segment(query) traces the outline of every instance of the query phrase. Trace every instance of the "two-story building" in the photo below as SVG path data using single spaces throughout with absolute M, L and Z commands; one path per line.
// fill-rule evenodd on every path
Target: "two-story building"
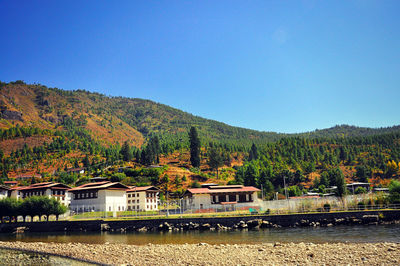
M 127 197 L 127 211 L 147 211 L 158 210 L 159 200 L 159 189 L 153 186 L 147 186 L 145 187 L 132 187 L 126 191 Z
M 231 208 L 238 209 L 255 208 L 259 207 L 258 197 L 257 193 L 261 190 L 257 188 L 250 186 L 235 185 L 217 186 L 212 184 L 210 185 L 205 185 L 200 188 L 191 188 L 186 191 L 184 195 L 184 209 L 204 210 L 211 209 L 222 209 Z
M 70 204 L 70 198 L 68 192 L 70 187 L 66 185 L 61 183 L 47 182 L 38 183 L 23 187 L 18 187 L 12 188 L 10 195 L 12 198 L 22 199 L 33 196 L 44 196 L 53 197 L 60 201 L 63 204 L 67 206 Z
M 95 182 L 86 184 L 70 189 L 69 191 L 71 194 L 71 199 L 70 210 L 77 212 L 100 211 L 125 211 L 127 208 L 126 190 L 130 188 L 118 182 L 103 181 L 101 182 Z

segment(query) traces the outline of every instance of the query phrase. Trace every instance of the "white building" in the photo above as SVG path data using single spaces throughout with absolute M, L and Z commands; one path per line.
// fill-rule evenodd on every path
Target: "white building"
M 70 198 L 68 192 L 70 188 L 69 186 L 59 183 L 47 182 L 38 183 L 23 187 L 16 187 L 11 189 L 10 197 L 18 199 L 22 199 L 33 196 L 46 196 L 55 198 L 65 205 L 68 206 L 70 202 Z
M 133 187 L 126 191 L 127 197 L 127 211 L 147 211 L 158 210 L 159 200 L 159 189 L 153 186 L 147 186 L 145 187 Z
M 11 189 L 10 188 L 6 186 L 0 185 L 0 200 L 5 198 L 9 196 L 11 192 Z
M 259 207 L 258 196 L 257 194 L 260 190 L 254 187 L 249 186 L 247 187 L 240 185 L 233 185 L 221 186 L 211 185 L 207 185 L 201 188 L 191 188 L 186 191 L 184 197 L 184 208 L 187 209 L 205 210 L 216 209 L 225 209 L 229 208 L 236 209 L 240 209 L 255 208 Z
M 118 182 L 102 181 L 104 182 L 97 182 L 85 184 L 71 189 L 69 191 L 71 194 L 71 199 L 70 210 L 76 212 L 99 211 L 125 211 L 127 208 L 126 190 L 130 188 Z

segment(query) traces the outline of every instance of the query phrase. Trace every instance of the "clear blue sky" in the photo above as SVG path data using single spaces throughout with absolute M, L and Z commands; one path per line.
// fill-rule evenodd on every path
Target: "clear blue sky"
M 329 1 L 221 1 L 36 1 L 0 0 L 0 81 L 10 81 L 21 79 L 29 83 L 37 82 L 52 87 L 67 89 L 84 89 L 111 95 L 150 99 L 204 117 L 243 127 L 266 131 L 301 132 L 343 124 L 374 127 L 389 126 L 400 123 L 400 1 L 339 0 Z

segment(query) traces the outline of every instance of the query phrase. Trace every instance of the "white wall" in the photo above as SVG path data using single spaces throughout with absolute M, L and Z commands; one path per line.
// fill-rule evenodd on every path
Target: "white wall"
M 185 200 L 185 207 L 191 209 L 189 208 L 198 209 L 218 209 L 225 205 L 218 204 L 212 204 L 211 201 L 211 195 L 209 194 L 193 194 L 192 198 L 187 197 Z M 261 201 L 258 199 L 257 192 L 253 192 L 255 193 L 252 193 L 252 197 L 253 201 L 251 202 L 247 202 L 233 204 L 236 208 L 247 207 L 255 207 L 260 205 Z M 248 197 L 245 198 L 248 200 Z M 237 199 L 238 201 L 238 196 Z
M 6 190 L 1 189 L 0 192 L 0 199 L 4 199 L 4 198 L 8 197 L 8 191 Z
M 99 197 L 100 195 L 105 198 L 105 203 L 107 212 L 108 211 L 126 211 L 127 207 L 126 192 L 123 190 L 103 190 L 99 191 Z
M 127 209 L 129 206 L 131 211 L 134 210 L 149 211 L 154 210 L 158 210 L 159 195 L 157 192 L 155 200 L 154 197 L 150 198 L 146 198 L 146 193 L 145 191 L 142 191 L 138 192 L 128 192 L 126 197 L 127 203 Z M 127 196 L 131 194 L 131 197 Z M 150 193 L 154 193 L 156 192 L 152 192 Z M 137 202 L 139 199 L 139 203 Z M 132 196 L 135 195 L 134 197 Z

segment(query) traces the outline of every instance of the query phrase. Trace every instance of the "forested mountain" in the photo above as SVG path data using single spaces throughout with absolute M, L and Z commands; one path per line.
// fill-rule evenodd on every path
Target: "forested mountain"
M 104 170 L 117 165 L 129 165 L 137 168 L 126 172 L 127 183 L 161 185 L 166 189 L 183 189 L 183 182 L 187 187 L 193 181 L 234 182 L 263 187 L 266 192 L 282 191 L 282 182 L 285 177 L 296 195 L 300 193 L 298 189 L 317 187 L 333 185 L 338 172 L 342 172 L 347 180 L 375 180 L 378 185 L 384 179 L 398 178 L 400 170 L 400 126 L 373 129 L 344 125 L 340 125 L 327 129 L 295 134 L 282 134 L 271 132 L 263 132 L 231 126 L 212 120 L 202 118 L 165 105 L 146 100 L 120 97 L 111 97 L 82 90 L 70 91 L 17 81 L 8 83 L 0 82 L 0 170 L 1 180 L 27 173 L 40 173 L 46 178 L 56 178 L 59 183 L 76 184 L 78 177 L 68 174 L 69 168 L 84 167 L 97 175 L 104 175 Z M 193 127 L 197 130 L 199 139 L 200 167 L 191 167 L 189 156 L 189 131 Z M 170 165 L 161 171 L 146 170 L 146 166 L 159 163 L 161 157 L 161 165 Z M 116 176 L 114 180 L 123 180 L 121 176 Z M 218 176 L 218 168 L 223 169 Z
M 107 143 L 123 143 L 126 139 L 139 148 L 151 135 L 156 134 L 177 140 L 187 136 L 186 132 L 192 126 L 196 127 L 201 138 L 207 141 L 222 141 L 234 143 L 240 140 L 240 144 L 249 146 L 253 143 L 262 143 L 275 141 L 284 137 L 297 136 L 312 138 L 331 137 L 366 136 L 400 131 L 400 126 L 376 129 L 342 125 L 326 129 L 297 134 L 283 134 L 272 132 L 263 132 L 231 126 L 217 121 L 201 118 L 171 107 L 148 100 L 120 97 L 108 97 L 104 95 L 81 90 L 67 91 L 55 88 L 48 88 L 42 85 L 28 85 L 20 81 L 8 83 L 0 82 L 0 128 L 9 128 L 17 125 L 35 127 L 42 129 L 59 129 L 78 126 L 88 130 L 90 135 Z

